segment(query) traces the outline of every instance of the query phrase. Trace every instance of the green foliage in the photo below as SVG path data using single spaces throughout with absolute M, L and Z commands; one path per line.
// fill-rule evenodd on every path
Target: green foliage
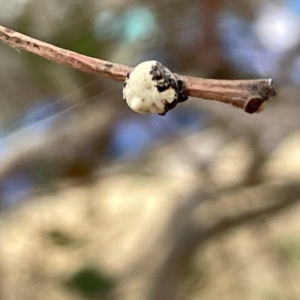
M 68 287 L 76 290 L 86 297 L 99 296 L 107 294 L 111 290 L 113 286 L 113 281 L 108 278 L 92 267 L 87 266 L 74 273 L 65 284 Z

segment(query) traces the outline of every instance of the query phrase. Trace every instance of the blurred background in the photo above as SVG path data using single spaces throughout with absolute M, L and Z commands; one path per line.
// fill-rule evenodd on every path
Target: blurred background
M 0 24 L 43 41 L 90 56 L 133 66 L 144 60 L 156 59 L 176 73 L 199 77 L 225 79 L 274 78 L 278 95 L 268 101 L 265 111 L 252 115 L 218 102 L 191 98 L 163 117 L 154 115 L 139 115 L 131 111 L 122 100 L 122 83 L 82 73 L 0 43 L 0 300 L 35 299 L 110 299 L 115 300 L 205 299 L 300 299 L 300 293 L 300 117 L 300 2 L 296 0 L 248 0 L 242 1 L 208 0 L 164 0 L 157 3 L 149 0 L 63 0 L 0 0 Z

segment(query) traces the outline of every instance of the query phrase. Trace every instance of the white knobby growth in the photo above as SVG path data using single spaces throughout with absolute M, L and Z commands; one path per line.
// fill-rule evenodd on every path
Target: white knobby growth
M 131 109 L 138 113 L 144 114 L 148 113 L 164 115 L 169 110 L 175 107 L 178 102 L 178 86 L 176 78 L 171 72 L 171 71 L 158 62 L 153 60 L 154 61 L 146 61 L 141 63 L 134 68 L 133 71 L 128 74 L 124 83 L 123 94 L 123 98 Z

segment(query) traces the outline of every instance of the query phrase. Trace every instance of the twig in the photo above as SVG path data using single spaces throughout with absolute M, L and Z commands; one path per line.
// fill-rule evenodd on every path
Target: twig
M 264 105 L 265 101 L 271 97 L 276 95 L 272 79 L 235 80 L 223 80 L 207 79 L 177 75 L 184 81 L 187 89 L 188 95 L 211 100 L 215 100 L 229 104 L 242 109 L 248 113 L 252 113 L 261 111 Z M 60 48 L 27 36 L 5 27 L 0 26 L 0 39 L 11 46 L 31 52 L 55 62 L 86 72 L 108 77 L 118 81 L 124 81 L 127 75 L 132 69 L 131 67 L 102 60 L 86 56 L 75 52 Z

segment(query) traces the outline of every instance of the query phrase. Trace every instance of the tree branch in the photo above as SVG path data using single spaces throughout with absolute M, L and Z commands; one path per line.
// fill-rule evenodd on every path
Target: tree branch
M 241 108 L 248 113 L 258 112 L 262 110 L 265 102 L 271 97 L 276 95 L 272 79 L 235 80 L 223 80 L 207 79 L 184 76 L 177 74 L 185 83 L 187 89 L 188 95 L 211 100 L 215 100 L 232 105 L 236 107 Z M 78 69 L 84 72 L 100 75 L 119 81 L 124 81 L 127 75 L 132 69 L 131 67 L 124 65 L 89 57 L 75 52 L 60 48 L 27 36 L 5 27 L 0 26 L 0 40 L 13 47 L 25 50 L 36 54 L 50 60 L 64 65 L 70 67 Z
M 174 296 L 178 293 L 178 288 L 186 275 L 186 271 L 191 259 L 196 250 L 206 242 L 230 230 L 246 224 L 257 221 L 261 218 L 271 217 L 296 204 L 299 203 L 299 196 L 300 188 L 298 183 L 287 183 L 280 185 L 268 184 L 259 185 L 253 188 L 246 187 L 237 194 L 228 194 L 226 199 L 221 197 L 217 199 L 212 199 L 205 201 L 206 196 L 201 188 L 192 195 L 190 199 L 178 207 L 174 214 L 170 223 L 165 229 L 165 234 L 162 239 L 169 244 L 164 247 L 169 250 L 163 259 L 160 259 L 152 277 L 155 278 L 152 288 L 147 299 L 178 299 Z M 196 222 L 191 216 L 195 215 L 195 211 L 198 211 Z M 164 245 L 160 240 L 160 247 Z

